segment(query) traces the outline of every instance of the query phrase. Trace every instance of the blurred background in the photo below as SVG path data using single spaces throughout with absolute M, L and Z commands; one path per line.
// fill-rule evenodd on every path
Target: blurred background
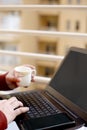
M 7 51 L 5 50 L 16 52 L 16 54 L 19 52 L 23 52 L 40 54 L 44 54 L 64 57 L 68 50 L 71 46 L 75 46 L 83 48 L 87 48 L 87 0 L 0 0 L 0 50 L 2 50 Z M 7 70 L 17 65 L 24 64 L 31 64 L 36 66 L 37 71 L 37 75 L 49 77 L 52 77 L 56 69 L 60 64 L 62 60 L 62 57 L 58 60 L 53 61 L 49 60 L 37 59 L 25 56 L 9 55 L 0 53 L 0 69 L 3 70 Z

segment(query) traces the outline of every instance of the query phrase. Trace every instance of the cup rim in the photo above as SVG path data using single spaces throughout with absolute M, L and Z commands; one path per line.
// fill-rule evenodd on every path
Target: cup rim
M 15 71 L 21 73 L 29 73 L 31 70 L 31 68 L 24 66 L 18 66 L 14 68 Z

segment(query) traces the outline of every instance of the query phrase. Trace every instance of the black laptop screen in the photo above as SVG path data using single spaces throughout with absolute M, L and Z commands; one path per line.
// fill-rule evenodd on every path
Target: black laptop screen
M 82 53 L 73 51 L 70 51 L 61 65 L 61 66 L 57 72 L 56 73 L 53 79 L 50 83 L 50 85 L 65 97 L 72 101 L 73 103 L 77 105 L 81 108 L 86 112 L 87 112 L 87 54 Z

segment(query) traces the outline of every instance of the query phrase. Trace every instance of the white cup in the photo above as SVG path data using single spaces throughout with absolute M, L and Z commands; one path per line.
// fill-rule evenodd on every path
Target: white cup
M 20 82 L 18 82 L 18 86 L 24 87 L 25 86 L 29 86 L 31 82 L 32 76 L 36 75 L 36 70 L 29 67 L 23 66 L 19 66 L 15 67 L 14 71 L 16 72 L 14 73 L 16 77 L 20 78 Z

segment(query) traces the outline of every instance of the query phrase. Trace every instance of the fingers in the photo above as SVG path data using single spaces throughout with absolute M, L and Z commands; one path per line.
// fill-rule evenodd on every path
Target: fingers
M 12 78 L 12 76 L 8 76 L 7 79 L 8 81 L 13 82 L 19 82 L 21 80 L 18 78 L 13 76 Z
M 23 103 L 16 99 L 18 98 L 15 97 L 11 97 L 13 98 L 8 99 L 8 103 L 12 106 L 12 109 L 16 109 L 16 108 L 24 106 L 23 105 Z
M 36 67 L 32 65 L 26 64 L 24 65 L 22 65 L 28 67 L 32 69 L 36 69 Z
M 25 112 L 29 110 L 29 108 L 27 107 L 23 107 L 23 103 L 20 101 L 15 97 L 10 97 L 12 98 L 8 99 L 8 103 L 11 104 L 12 108 L 17 110 L 20 111 L 18 113 L 20 114 Z M 21 108 L 18 108 L 19 107 Z M 16 109 L 16 108 L 17 108 L 18 109 Z
M 15 97 L 11 97 L 10 99 L 2 100 L 0 102 L 0 111 L 2 111 L 5 115 L 7 119 L 7 123 L 9 123 L 14 120 L 17 116 L 25 112 L 29 111 L 29 108 L 28 107 L 24 107 L 22 102 L 21 102 Z
M 29 111 L 29 108 L 27 107 L 23 107 L 23 103 L 16 99 L 18 98 L 15 97 L 10 97 L 12 98 L 8 99 L 8 101 L 11 105 L 13 110 L 14 110 L 15 114 L 15 116 L 19 115 L 28 111 Z
M 15 76 L 15 74 L 14 70 L 10 71 L 6 76 L 6 81 L 8 85 L 14 83 L 19 82 L 21 80 L 19 79 Z
M 28 107 L 21 107 L 16 109 L 15 110 L 15 115 L 17 116 L 30 110 L 29 109 Z
M 16 97 L 12 97 L 8 99 L 9 104 L 10 103 L 12 103 L 18 100 L 17 99 Z
M 16 108 L 24 106 L 23 105 L 23 103 L 19 101 L 14 102 L 12 105 L 12 107 L 15 111 Z

